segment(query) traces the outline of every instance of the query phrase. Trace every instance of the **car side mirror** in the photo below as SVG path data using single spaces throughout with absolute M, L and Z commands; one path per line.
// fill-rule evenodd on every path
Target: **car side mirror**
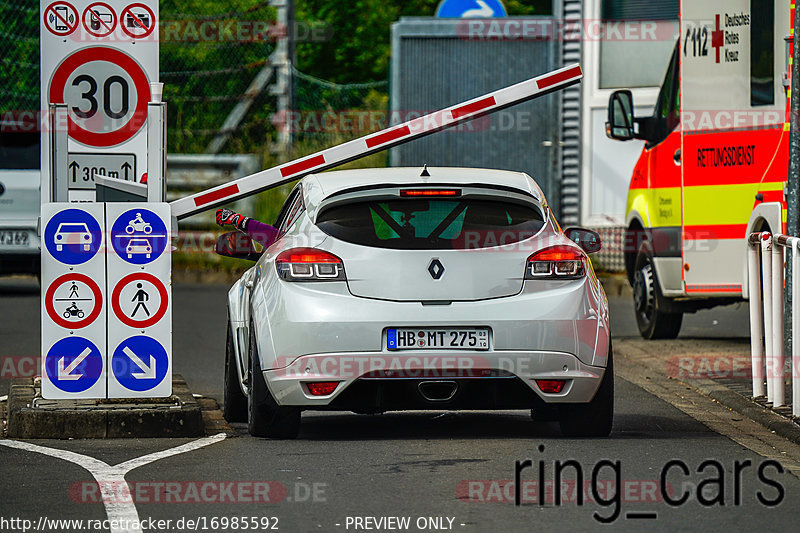
M 610 139 L 625 141 L 633 139 L 635 136 L 634 128 L 633 105 L 633 98 L 630 90 L 619 90 L 612 93 L 609 99 L 608 114 L 608 120 L 606 123 L 606 134 Z
M 579 227 L 569 227 L 564 230 L 565 236 L 579 246 L 588 254 L 594 253 L 600 251 L 602 247 L 602 241 L 600 236 L 597 232 L 587 229 Z
M 219 255 L 226 257 L 256 261 L 261 257 L 261 253 L 256 250 L 253 240 L 245 233 L 237 230 L 220 235 L 216 243 L 215 252 Z

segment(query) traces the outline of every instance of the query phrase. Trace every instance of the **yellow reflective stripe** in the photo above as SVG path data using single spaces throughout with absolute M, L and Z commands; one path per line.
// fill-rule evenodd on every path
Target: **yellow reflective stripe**
M 715 225 L 744 224 L 748 221 L 755 202 L 755 195 L 760 191 L 782 190 L 783 182 L 771 182 L 760 184 L 756 183 L 728 185 L 717 185 L 685 187 L 684 192 L 684 201 L 688 209 L 684 208 L 684 224 L 688 226 L 703 225 Z
M 649 228 L 671 226 L 681 226 L 681 190 L 679 186 L 670 188 L 634 189 L 629 191 L 626 214 L 630 214 L 633 210 L 637 212 L 641 217 L 645 227 Z

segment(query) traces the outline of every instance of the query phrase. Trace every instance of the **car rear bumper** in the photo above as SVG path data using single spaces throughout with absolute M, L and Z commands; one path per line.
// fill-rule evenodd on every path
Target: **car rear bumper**
M 532 408 L 543 403 L 584 403 L 592 400 L 606 368 L 586 365 L 572 354 L 540 351 L 436 352 L 317 354 L 300 357 L 284 368 L 264 371 L 264 377 L 274 398 L 281 405 L 300 406 L 307 409 L 328 409 L 376 411 L 406 409 L 509 409 Z M 313 396 L 309 391 L 308 382 L 339 382 L 333 393 L 327 396 Z M 566 383 L 560 393 L 554 394 L 543 393 L 535 380 L 562 380 Z M 447 398 L 450 386 L 454 394 Z M 440 391 L 435 384 L 442 384 Z
M 390 352 L 387 346 L 387 328 L 459 328 L 482 327 L 490 330 L 489 350 L 475 353 L 491 356 L 504 353 L 564 353 L 576 357 L 583 365 L 605 367 L 610 334 L 607 303 L 599 283 L 588 277 L 581 280 L 561 282 L 526 282 L 520 294 L 509 297 L 478 301 L 455 301 L 446 305 L 425 305 L 420 302 L 398 302 L 354 297 L 348 293 L 346 285 L 341 282 L 311 283 L 289 283 L 277 280 L 264 280 L 258 284 L 252 298 L 252 317 L 263 370 L 286 368 L 295 358 L 316 354 L 350 354 L 371 353 L 384 355 L 417 352 Z

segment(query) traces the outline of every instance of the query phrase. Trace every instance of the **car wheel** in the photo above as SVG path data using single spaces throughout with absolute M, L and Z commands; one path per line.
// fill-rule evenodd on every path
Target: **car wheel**
M 559 423 L 562 434 L 569 437 L 607 437 L 611 432 L 613 422 L 614 406 L 614 385 L 613 350 L 609 345 L 608 361 L 607 366 L 599 387 L 593 399 L 587 404 L 563 404 L 559 406 Z
M 650 253 L 644 245 L 638 253 L 635 264 L 633 288 L 633 294 L 635 313 L 638 328 L 642 337 L 646 339 L 673 339 L 677 337 L 680 331 L 683 313 L 666 312 L 662 309 L 663 300 Z
M 295 407 L 279 406 L 270 393 L 260 367 L 258 354 L 254 331 L 251 322 L 250 337 L 250 376 L 248 382 L 248 394 L 247 398 L 248 416 L 248 431 L 252 436 L 279 439 L 295 439 L 299 431 L 301 416 L 300 409 Z
M 224 373 L 224 402 L 223 415 L 226 421 L 231 422 L 247 422 L 247 398 L 241 389 L 239 382 L 234 349 L 232 332 L 230 322 L 228 322 Z

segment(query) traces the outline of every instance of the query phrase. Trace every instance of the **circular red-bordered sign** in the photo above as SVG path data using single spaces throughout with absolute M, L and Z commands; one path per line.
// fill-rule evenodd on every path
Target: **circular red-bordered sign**
M 117 21 L 117 16 L 115 11 L 107 4 L 103 2 L 95 2 L 87 7 L 84 11 L 82 17 L 82 23 L 85 30 L 91 35 L 97 37 L 105 37 L 109 35 L 114 31 Z
M 134 82 L 136 91 L 136 106 L 128 122 L 117 129 L 109 132 L 94 132 L 86 129 L 74 122 L 71 115 L 68 120 L 68 126 L 69 136 L 75 140 L 89 146 L 98 147 L 108 147 L 118 145 L 132 138 L 146 122 L 147 106 L 150 96 L 150 90 L 147 76 L 139 64 L 132 58 L 123 52 L 109 47 L 96 46 L 82 49 L 71 54 L 57 67 L 50 81 L 49 96 L 51 103 L 65 103 L 64 93 L 68 79 L 78 68 L 87 63 L 94 61 L 104 61 L 114 64 L 126 71 Z
M 43 20 L 44 24 L 48 31 L 57 36 L 67 36 L 76 30 L 79 24 L 78 17 L 78 12 L 76 8 L 67 2 L 58 1 L 49 5 L 44 11 Z
M 140 3 L 133 3 L 123 9 L 120 16 L 121 22 L 120 22 L 123 32 L 135 39 L 141 39 L 150 35 L 153 31 L 156 25 L 155 14 L 147 5 Z M 145 10 L 147 15 L 149 15 L 149 21 L 145 20 L 132 11 L 133 8 L 139 8 Z M 130 26 L 127 22 L 130 21 Z
M 89 325 L 99 316 L 102 308 L 102 293 L 99 287 L 93 279 L 83 274 L 77 273 L 69 273 L 59 277 L 51 283 L 46 292 L 45 299 L 45 306 L 47 313 L 51 320 L 60 326 L 70 330 L 80 329 Z M 71 322 L 65 319 L 55 310 L 54 303 L 55 291 L 66 283 L 72 281 L 78 281 L 88 286 L 92 292 L 94 297 L 94 306 L 91 313 L 82 320 Z
M 155 324 L 163 317 L 167 310 L 168 306 L 168 294 L 165 286 L 158 278 L 151 274 L 144 272 L 136 272 L 126 276 L 119 281 L 112 292 L 111 303 L 114 313 L 122 323 L 131 327 L 139 329 L 149 327 Z M 160 298 L 160 304 L 158 309 L 149 317 L 143 320 L 137 320 L 127 316 L 122 310 L 120 303 L 120 296 L 123 289 L 132 282 L 138 280 L 145 281 L 155 286 L 158 291 Z

